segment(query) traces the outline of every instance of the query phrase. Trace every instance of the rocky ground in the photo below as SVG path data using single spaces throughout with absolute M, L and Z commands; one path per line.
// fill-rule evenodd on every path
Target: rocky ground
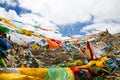
M 43 65 L 47 67 L 54 65 L 58 65 L 62 62 L 66 62 L 69 61 L 70 58 L 72 58 L 72 60 L 76 60 L 81 58 L 77 55 L 71 55 L 73 54 L 72 53 L 76 53 L 74 52 L 73 51 L 70 55 L 70 53 L 68 53 L 64 50 L 66 49 L 52 50 L 48 50 L 41 48 L 42 49 L 38 50 L 32 52 L 35 57 L 42 62 Z M 112 39 L 114 43 L 115 48 L 116 47 L 114 51 L 113 48 L 112 49 L 111 47 L 109 52 L 113 54 L 116 53 L 118 54 L 119 52 L 118 47 L 119 49 L 120 39 L 120 34 L 116 34 L 114 35 L 110 36 L 112 35 L 108 35 L 109 39 Z M 99 42 L 102 38 L 104 41 L 107 40 L 107 38 L 103 36 L 101 36 L 103 37 L 98 40 Z

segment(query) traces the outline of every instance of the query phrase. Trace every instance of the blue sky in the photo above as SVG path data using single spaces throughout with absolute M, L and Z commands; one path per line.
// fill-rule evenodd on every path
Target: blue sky
M 91 21 L 82 23 L 78 22 L 77 22 L 73 24 L 59 25 L 58 25 L 60 29 L 60 32 L 63 33 L 63 36 L 67 36 L 65 35 L 69 36 L 73 35 L 71 36 L 76 35 L 85 35 L 85 32 L 81 32 L 80 30 L 84 27 L 88 25 L 89 25 L 93 24 L 92 19 Z
M 99 30 L 103 30 L 103 31 L 107 29 L 112 33 L 118 33 L 120 28 L 120 11 L 118 10 L 120 7 L 118 3 L 120 2 L 120 0 L 105 0 L 107 1 L 101 0 L 102 1 L 94 0 L 75 0 L 77 1 L 71 0 L 57 0 L 59 1 L 54 0 L 48 1 L 50 0 L 36 0 L 36 2 L 33 0 L 9 0 L 11 1 L 6 0 L 2 0 L 0 3 L 0 8 L 4 8 L 6 12 L 10 13 L 9 11 L 11 10 L 18 15 L 15 16 L 24 17 L 31 17 L 26 15 L 28 15 L 28 14 L 37 16 L 38 17 L 42 18 L 46 21 L 48 25 L 45 25 L 45 23 L 40 21 L 38 22 L 48 27 L 49 27 L 48 24 L 57 26 L 60 30 L 60 33 L 64 34 L 62 35 L 64 36 L 81 35 L 89 34 L 90 33 L 94 33 L 95 28 L 96 29 Z M 111 28 L 114 26 L 114 29 Z M 2 12 L 1 15 L 3 15 Z M 12 12 L 11 14 L 13 14 Z M 34 19 L 36 19 L 35 17 Z M 16 20 L 16 17 L 15 18 Z M 19 18 L 18 19 L 19 21 Z

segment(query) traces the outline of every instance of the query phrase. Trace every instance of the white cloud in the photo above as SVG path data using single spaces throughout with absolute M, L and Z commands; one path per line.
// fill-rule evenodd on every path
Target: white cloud
M 120 31 L 120 24 L 112 23 L 106 24 L 108 23 L 96 23 L 85 27 L 80 31 L 85 32 L 88 34 L 89 34 L 91 33 L 87 31 L 90 30 L 91 30 L 93 34 L 94 32 L 95 34 L 96 30 L 102 31 L 105 31 L 107 28 L 108 30 L 111 34 L 119 33 Z
M 83 22 L 89 20 L 90 18 L 90 14 L 86 11 L 93 7 L 94 6 L 90 7 L 88 6 L 84 6 L 84 4 L 86 0 L 85 1 L 73 0 L 35 0 L 37 1 L 31 0 L 32 1 L 24 0 L 20 0 L 19 3 L 20 1 L 20 6 L 24 8 L 29 9 L 34 13 L 39 13 L 46 18 L 58 24 L 75 23 L 73 22 L 79 21 Z M 89 1 L 88 0 L 87 5 L 92 5 L 91 1 Z
M 29 9 L 33 12 L 35 13 L 39 13 L 46 18 L 58 24 L 63 24 L 74 23 L 78 21 L 79 22 L 84 22 L 90 20 L 91 15 L 95 16 L 95 21 L 99 21 L 99 19 L 103 19 L 101 20 L 107 19 L 111 19 L 120 17 L 120 12 L 119 8 L 120 10 L 120 4 L 119 6 L 120 0 L 35 0 L 37 1 L 32 0 L 28 1 L 30 0 L 19 0 L 20 6 L 24 8 Z
M 84 27 L 87 28 L 96 28 L 101 30 L 105 30 L 107 27 L 111 33 L 118 33 L 119 31 L 120 24 L 116 23 L 113 23 L 112 20 L 114 20 L 118 22 L 120 21 L 120 4 L 119 6 L 120 0 L 35 0 L 37 1 L 31 0 L 32 1 L 24 0 L 20 0 L 19 2 L 21 7 L 28 9 L 35 13 L 39 13 L 47 19 L 52 21 L 56 23 L 57 24 L 71 24 L 77 22 L 85 22 L 90 20 L 92 14 L 94 17 L 94 21 L 93 19 L 94 24 L 89 26 Z M 109 21 L 109 25 L 108 23 Z M 34 5 L 35 4 L 37 5 Z
M 4 8 L 0 7 L 0 16 L 3 17 L 10 19 L 19 19 L 20 18 L 14 10 L 10 10 L 7 12 Z
M 93 12 L 92 12 L 95 17 L 95 19 L 98 23 L 99 20 L 109 19 L 113 19 L 120 18 L 120 9 L 119 11 L 120 7 L 120 4 L 119 6 L 120 0 L 100 0 L 102 1 L 98 1 L 100 2 L 96 4 L 93 10 Z

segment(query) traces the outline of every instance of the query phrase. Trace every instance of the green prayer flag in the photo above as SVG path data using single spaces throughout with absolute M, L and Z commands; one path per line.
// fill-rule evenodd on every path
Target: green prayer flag
M 40 26 L 32 26 L 36 29 L 40 28 Z
M 9 34 L 10 32 L 11 31 L 7 28 L 3 26 L 0 26 L 0 31 L 2 31 Z
M 65 68 L 49 68 L 47 69 L 48 71 L 48 75 L 46 75 L 46 79 L 44 80 L 71 80 L 71 78 L 67 71 L 66 72 Z
M 34 46 L 33 44 L 34 48 L 38 48 L 38 47 L 35 43 Z

